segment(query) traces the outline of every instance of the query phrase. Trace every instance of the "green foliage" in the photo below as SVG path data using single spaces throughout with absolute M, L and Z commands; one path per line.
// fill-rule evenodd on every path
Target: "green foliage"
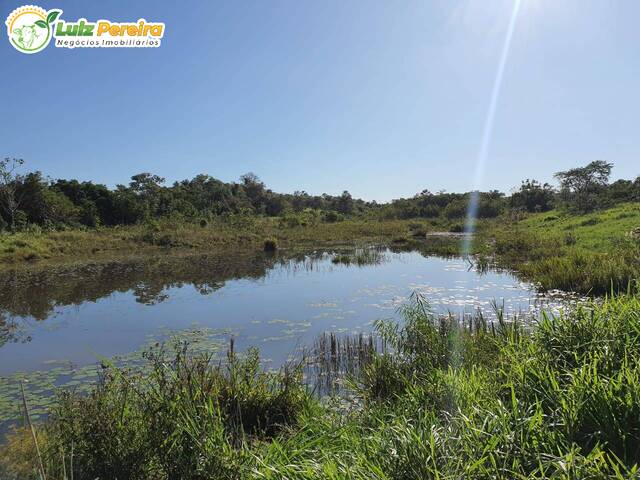
M 536 214 L 501 228 L 495 225 L 480 225 L 481 237 L 475 247 L 477 251 L 487 255 L 493 255 L 495 264 L 514 269 L 525 278 L 535 281 L 544 289 L 560 289 L 591 294 L 605 294 L 612 291 L 624 291 L 640 277 L 640 245 L 631 234 L 635 226 L 640 224 L 640 210 L 636 204 L 624 204 L 612 209 L 581 216 L 565 214 Z
M 19 210 L 26 214 L 26 223 L 59 228 L 65 225 L 75 226 L 82 225 L 90 227 L 138 224 L 153 219 L 178 216 L 187 219 L 217 216 L 249 215 L 254 216 L 283 216 L 285 224 L 292 226 L 315 224 L 319 211 L 337 212 L 341 215 L 358 215 L 375 208 L 375 204 L 353 199 L 347 191 L 338 196 L 312 196 L 302 192 L 296 192 L 292 195 L 276 193 L 266 187 L 256 175 L 251 173 L 242 176 L 239 183 L 226 183 L 204 174 L 165 187 L 165 178 L 146 172 L 133 175 L 128 185 L 118 185 L 114 191 L 100 184 L 61 179 L 54 182 L 44 179 L 40 172 L 34 172 L 23 175 L 16 172 L 23 164 L 22 160 L 6 159 L 0 162 L 0 218 L 15 231 L 15 216 Z M 296 214 L 285 213 L 292 211 Z
M 422 217 L 423 218 L 436 218 L 441 217 L 449 220 L 462 219 L 467 215 L 470 194 L 442 193 L 433 194 L 428 191 L 424 191 L 410 199 L 403 199 L 395 200 L 384 206 L 380 216 L 384 218 L 400 218 L 405 219 Z M 479 218 L 493 218 L 499 215 L 505 208 L 507 204 L 502 193 L 495 191 L 480 192 L 479 196 L 478 213 Z
M 288 212 L 282 215 L 279 220 L 280 226 L 288 228 L 305 227 L 317 225 L 320 220 L 320 211 L 310 209 L 306 209 L 300 212 Z
M 529 212 L 544 212 L 553 208 L 555 193 L 552 187 L 548 183 L 541 184 L 535 180 L 531 180 L 527 179 L 521 183 L 520 189 L 511 195 L 509 202 L 511 208 L 519 209 L 523 209 Z
M 342 215 L 335 211 L 329 211 L 324 214 L 323 220 L 328 223 L 333 223 L 338 222 L 343 220 L 344 218 Z
M 590 163 L 584 167 L 580 167 L 556 173 L 555 177 L 559 180 L 561 188 L 560 195 L 568 208 L 578 212 L 589 212 L 604 206 L 602 199 L 602 194 L 606 191 L 613 164 L 601 160 L 597 160 Z
M 309 399 L 301 383 L 301 371 L 297 368 L 285 368 L 279 373 L 265 373 L 261 371 L 257 350 L 239 358 L 234 352 L 232 342 L 225 365 L 207 355 L 191 355 L 186 345 L 176 345 L 169 353 L 163 348 L 152 349 L 146 353 L 147 365 L 140 373 L 105 366 L 99 383 L 87 397 L 67 391 L 62 393 L 46 425 L 47 440 L 45 454 L 50 459 L 61 458 L 61 452 L 74 450 L 74 479 L 127 478 L 132 479 L 165 478 L 197 479 L 212 478 L 239 478 L 247 459 L 247 449 L 253 442 L 268 440 L 292 425 L 296 425 Z M 61 465 L 55 461 L 51 463 L 59 472 Z
M 331 223 L 354 217 L 369 217 L 389 219 L 404 219 L 421 218 L 449 220 L 460 220 L 467 215 L 471 193 L 432 193 L 425 190 L 411 198 L 395 200 L 385 205 L 356 199 L 346 190 L 337 196 L 325 194 L 313 196 L 303 191 L 286 194 L 272 192 L 253 172 L 242 175 L 239 182 L 226 183 L 204 174 L 166 186 L 162 177 L 146 172 L 133 175 L 128 185 L 119 185 L 113 190 L 99 184 L 62 179 L 53 181 L 44 178 L 40 172 L 18 173 L 23 164 L 23 160 L 5 159 L 0 164 L 0 216 L 13 232 L 31 222 L 48 229 L 83 226 L 90 227 L 140 224 L 149 219 L 174 218 L 196 221 L 200 218 L 247 216 L 279 217 L 282 226 L 291 227 L 315 225 L 319 219 Z M 507 212 L 532 212 L 547 211 L 555 205 L 563 205 L 575 213 L 603 208 L 630 201 L 640 201 L 640 177 L 634 180 L 619 180 L 610 185 L 607 180 L 612 165 L 598 160 L 586 166 L 557 173 L 562 187 L 559 195 L 547 184 L 541 184 L 534 180 L 527 180 L 509 197 L 495 190 L 478 193 L 477 217 L 482 219 L 495 218 Z M 16 226 L 16 215 L 19 210 L 26 214 L 25 223 Z
M 513 323 L 501 322 L 493 329 L 482 323 L 465 329 L 461 323 L 444 326 L 417 300 L 405 309 L 405 326 L 381 325 L 381 334 L 392 342 L 389 351 L 377 355 L 363 375 L 368 391 L 385 400 L 365 403 L 365 409 L 331 425 L 318 422 L 269 448 L 260 457 L 259 478 L 277 478 L 307 471 L 307 478 L 383 478 L 387 479 L 460 478 L 633 478 L 637 475 L 640 407 L 637 377 L 639 356 L 640 304 L 636 297 L 619 297 L 556 317 L 548 316 L 532 331 Z M 312 453 L 304 452 L 304 445 L 314 444 Z M 286 457 L 276 454 L 287 447 Z

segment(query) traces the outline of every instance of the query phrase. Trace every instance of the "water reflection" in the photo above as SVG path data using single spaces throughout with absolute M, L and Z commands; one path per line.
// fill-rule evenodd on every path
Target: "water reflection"
M 14 272 L 0 276 L 0 313 L 0 423 L 12 414 L 2 406 L 16 405 L 17 381 L 21 378 L 31 378 L 28 394 L 34 405 L 46 406 L 53 385 L 78 386 L 95 377 L 95 367 L 99 359 L 117 356 L 124 362 L 137 361 L 144 347 L 177 335 L 199 344 L 203 349 L 216 348 L 232 335 L 239 350 L 258 345 L 265 366 L 277 367 L 326 332 L 353 334 L 362 339 L 370 332 L 374 321 L 383 318 L 397 318 L 395 309 L 414 292 L 422 293 L 436 312 L 472 315 L 480 309 L 490 322 L 494 299 L 505 312 L 534 317 L 541 308 L 554 310 L 567 299 L 542 295 L 507 272 L 487 271 L 480 275 L 469 262 L 458 258 L 428 256 L 428 249 L 416 249 L 415 244 L 354 249 L 349 247 L 318 251 L 265 254 L 260 252 L 156 258 L 126 264 L 110 263 L 41 272 Z
M 321 310 L 309 316 L 298 308 L 280 304 L 280 309 L 305 317 L 302 321 L 283 320 L 284 330 L 278 335 L 248 335 L 261 341 L 298 334 L 311 321 L 331 318 L 334 322 L 329 326 L 344 331 L 356 325 L 337 325 L 360 312 L 348 307 L 357 304 L 379 316 L 392 315 L 395 308 L 413 291 L 421 292 L 436 309 L 473 311 L 487 308 L 494 299 L 505 301 L 506 313 L 513 313 L 525 307 L 528 312 L 541 308 L 540 296 L 531 287 L 502 272 L 486 272 L 483 282 L 474 270 L 474 265 L 460 259 L 428 256 L 428 247 L 417 243 L 392 247 L 342 248 L 326 251 L 268 254 L 260 252 L 237 252 L 217 255 L 165 256 L 127 263 L 113 262 L 70 268 L 53 268 L 46 271 L 14 271 L 0 275 L 0 344 L 31 342 L 35 336 L 60 328 L 69 329 L 68 321 L 73 317 L 92 318 L 106 317 L 112 331 L 123 326 L 114 317 L 136 323 L 143 312 L 130 308 L 131 301 L 150 307 L 160 320 L 171 324 L 176 320 L 167 317 L 172 308 L 160 308 L 161 304 L 183 301 L 189 304 L 200 303 L 191 295 L 185 300 L 185 293 L 211 297 L 231 282 L 268 282 L 270 276 L 286 278 L 290 291 L 299 290 L 298 298 L 311 295 L 318 297 L 304 305 L 304 310 Z M 242 314 L 253 317 L 252 305 L 257 309 L 274 303 L 264 289 L 246 285 L 241 294 L 255 297 L 232 312 L 232 317 Z M 335 287 L 336 281 L 344 281 L 352 295 L 340 305 L 325 295 Z M 307 290 L 301 292 L 307 282 L 293 279 L 302 272 L 317 272 Z M 357 269 L 364 269 L 382 280 L 369 284 L 369 274 L 359 275 Z M 351 274 L 337 273 L 330 279 L 325 273 L 351 271 Z M 184 315 L 192 308 L 188 305 L 177 313 Z M 262 321 L 250 318 L 251 325 L 257 325 Z M 247 322 L 230 321 L 230 327 Z M 290 298 L 278 300 L 296 305 Z M 37 324 L 46 320 L 46 329 Z M 209 300 L 207 307 L 218 306 Z M 103 308 L 90 308 L 91 303 Z M 267 323 L 274 326 L 277 318 Z

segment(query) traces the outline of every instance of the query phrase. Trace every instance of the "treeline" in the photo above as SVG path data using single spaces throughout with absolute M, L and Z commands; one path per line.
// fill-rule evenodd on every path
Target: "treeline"
M 16 173 L 23 162 L 15 159 L 4 159 L 0 164 L 0 230 L 21 230 L 30 225 L 52 228 L 71 225 L 94 227 L 101 226 L 130 225 L 164 217 L 176 217 L 205 220 L 214 216 L 237 215 L 279 216 L 287 212 L 313 211 L 329 222 L 339 220 L 345 216 L 361 214 L 374 208 L 376 204 L 355 199 L 346 191 L 338 196 L 324 195 L 316 196 L 300 191 L 290 194 L 280 194 L 268 189 L 258 177 L 251 173 L 242 176 L 239 182 L 226 183 L 204 174 L 166 186 L 164 178 L 148 173 L 141 173 L 133 176 L 128 185 L 117 185 L 115 189 L 109 189 L 105 185 L 66 179 L 52 180 L 46 179 L 40 172 Z
M 427 218 L 462 219 L 466 215 L 471 193 L 432 193 L 426 190 L 411 198 L 395 200 L 385 205 L 353 198 L 346 190 L 340 195 L 311 195 L 303 191 L 286 194 L 273 192 L 253 173 L 244 174 L 237 182 L 227 183 L 204 174 L 166 186 L 164 178 L 148 173 L 135 174 L 127 185 L 118 185 L 113 190 L 102 184 L 61 179 L 49 180 L 39 172 L 19 173 L 23 160 L 5 158 L 0 161 L 0 231 L 20 231 L 33 224 L 45 228 L 60 228 L 68 226 L 83 226 L 87 227 L 129 225 L 166 217 L 205 221 L 213 217 L 240 215 L 280 216 L 292 218 L 292 214 L 307 213 L 326 222 L 338 221 L 348 216 L 370 215 L 381 218 Z M 519 189 L 508 196 L 496 190 L 478 193 L 478 217 L 483 218 L 496 217 L 508 210 L 539 212 L 559 207 L 582 213 L 627 201 L 640 201 L 640 178 L 609 183 L 612 164 L 597 160 L 586 166 L 556 173 L 560 188 L 530 180 L 523 181 Z
M 558 189 L 548 184 L 528 179 L 523 181 L 518 189 L 508 196 L 499 191 L 479 192 L 477 216 L 481 218 L 494 218 L 508 210 L 534 213 L 559 208 L 578 214 L 611 207 L 616 204 L 627 202 L 640 202 L 640 176 L 633 180 L 618 180 L 610 184 L 609 180 L 613 164 L 601 160 L 592 162 L 585 166 L 559 172 L 554 175 L 560 184 Z M 435 194 L 426 190 L 411 198 L 395 200 L 384 206 L 383 213 L 387 218 L 436 218 L 459 219 L 465 217 L 470 200 L 471 193 L 462 194 L 441 192 Z

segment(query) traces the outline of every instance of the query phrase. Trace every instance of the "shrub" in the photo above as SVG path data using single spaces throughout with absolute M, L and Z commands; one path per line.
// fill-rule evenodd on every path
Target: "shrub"
M 146 352 L 147 367 L 138 373 L 109 366 L 103 370 L 100 382 L 87 397 L 71 392 L 65 393 L 60 397 L 47 425 L 47 455 L 55 457 L 59 452 L 74 449 L 74 478 L 86 479 L 101 478 L 171 478 L 198 479 L 239 478 L 246 458 L 246 446 L 254 441 L 263 441 L 296 424 L 308 401 L 307 395 L 302 386 L 299 367 L 285 368 L 278 373 L 271 374 L 261 371 L 257 351 L 253 350 L 241 358 L 234 355 L 232 343 L 225 365 L 214 361 L 210 355 L 191 355 L 187 346 L 177 346 L 169 353 L 162 347 Z
M 265 239 L 263 244 L 263 248 L 265 252 L 274 252 L 276 251 L 278 247 L 277 240 L 274 238 L 267 238 L 269 239 Z
M 339 213 L 335 211 L 329 211 L 324 213 L 323 220 L 328 223 L 333 223 L 341 221 L 344 219 L 344 216 Z
M 568 245 L 575 245 L 577 241 L 577 238 L 571 233 L 567 233 L 564 238 L 565 244 Z

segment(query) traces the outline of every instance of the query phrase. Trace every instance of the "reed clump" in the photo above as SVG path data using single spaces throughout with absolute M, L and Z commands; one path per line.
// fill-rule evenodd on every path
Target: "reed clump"
M 344 253 L 337 253 L 332 259 L 332 264 L 353 265 L 361 267 L 371 265 L 378 265 L 384 263 L 387 259 L 385 249 L 380 247 L 371 247 L 369 248 L 356 248 L 355 250 Z

